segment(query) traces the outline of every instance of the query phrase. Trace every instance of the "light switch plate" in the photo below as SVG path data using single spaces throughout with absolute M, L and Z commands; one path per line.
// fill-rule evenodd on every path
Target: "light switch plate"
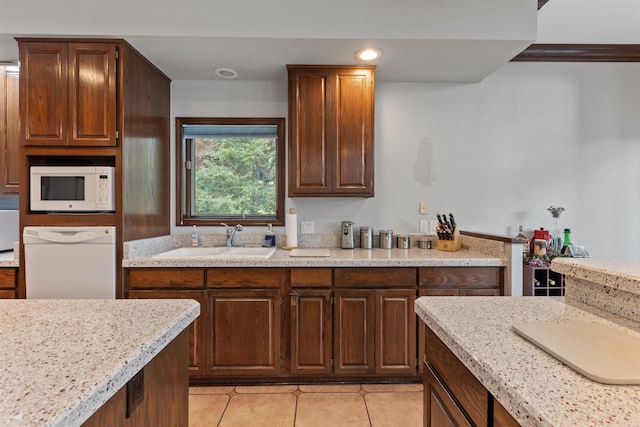
M 313 234 L 314 232 L 314 222 L 312 221 L 302 221 L 301 224 L 301 234 Z
M 427 220 L 420 220 L 419 223 L 419 232 L 422 234 L 427 234 L 429 231 L 429 221 Z
M 427 215 L 428 211 L 427 206 L 428 208 L 427 201 L 420 201 L 419 204 L 419 214 L 422 215 Z

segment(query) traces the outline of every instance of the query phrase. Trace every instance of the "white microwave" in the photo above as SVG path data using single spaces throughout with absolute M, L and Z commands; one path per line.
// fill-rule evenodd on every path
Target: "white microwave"
M 31 166 L 30 171 L 30 210 L 35 211 L 60 212 L 107 212 L 115 210 L 114 167 L 98 166 Z

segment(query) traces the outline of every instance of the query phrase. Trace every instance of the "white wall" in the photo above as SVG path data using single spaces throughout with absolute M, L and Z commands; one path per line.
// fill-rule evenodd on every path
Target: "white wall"
M 316 233 L 337 233 L 342 220 L 354 220 L 357 226 L 366 225 L 402 232 L 418 232 L 418 200 L 428 200 L 430 220 L 438 213 L 453 212 L 462 229 L 515 236 L 519 223 L 529 230 L 541 227 L 555 231 L 555 225 L 546 208 L 552 205 L 566 208 L 558 222 L 558 228 L 571 227 L 574 244 L 585 245 L 593 257 L 640 259 L 639 183 L 640 179 L 640 64 L 509 63 L 478 84 L 376 83 L 375 197 L 368 199 L 287 199 L 287 208 L 295 207 L 301 220 L 314 221 Z M 286 82 L 211 82 L 173 81 L 172 86 L 172 116 L 286 116 Z M 189 232 L 173 226 L 172 233 Z M 220 232 L 215 227 L 204 232 Z

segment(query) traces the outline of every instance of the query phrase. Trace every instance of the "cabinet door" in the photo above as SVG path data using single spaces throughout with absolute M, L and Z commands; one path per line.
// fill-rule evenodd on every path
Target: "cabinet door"
M 374 362 L 375 358 L 375 331 L 374 322 L 375 310 L 374 291 L 368 290 L 337 290 L 333 293 L 335 297 L 334 312 L 334 356 L 335 362 L 334 373 L 339 374 L 355 375 L 360 374 L 372 374 L 375 370 Z
M 335 86 L 335 97 L 329 107 L 335 120 L 335 125 L 327 129 L 335 154 L 333 159 L 334 165 L 333 170 L 332 193 L 368 197 L 373 197 L 373 150 L 373 114 L 374 108 L 373 69 L 340 69 L 336 71 Z
M 281 368 L 280 348 L 281 320 L 280 290 L 257 290 L 255 291 L 208 291 L 208 323 L 209 333 L 206 339 L 207 375 L 264 375 L 275 376 L 280 374 Z
M 201 313 L 188 328 L 189 344 L 189 372 L 190 376 L 201 376 L 205 374 L 204 353 L 204 345 L 205 335 L 203 327 L 204 323 L 203 320 L 206 319 L 205 306 L 205 296 L 203 291 L 158 291 L 147 290 L 143 291 L 129 291 L 129 298 L 134 299 L 192 299 L 199 302 Z
M 0 192 L 5 193 L 19 193 L 19 167 L 20 163 L 19 150 L 20 143 L 19 120 L 19 71 L 7 71 L 5 66 L 0 66 L 0 176 Z
M 373 165 L 374 67 L 353 67 L 293 66 L 289 69 L 289 196 L 338 196 L 373 197 Z
M 21 64 L 20 93 L 20 108 L 22 145 L 67 145 L 67 108 L 68 104 L 67 75 L 67 44 L 55 42 L 22 42 L 18 44 Z
M 296 374 L 327 374 L 331 372 L 331 290 L 310 290 L 294 289 L 290 297 L 291 309 L 291 373 Z
M 108 43 L 71 43 L 68 47 L 68 100 L 69 104 L 68 127 L 68 144 L 82 146 L 116 146 L 116 45 Z
M 376 354 L 376 374 L 415 374 L 417 370 L 416 361 L 417 357 L 416 348 L 416 317 L 414 311 L 414 302 L 416 298 L 416 292 L 413 288 L 406 290 L 376 290 L 375 330 Z
M 328 119 L 327 101 L 328 91 L 332 89 L 330 69 L 306 69 L 290 70 L 289 85 L 289 196 L 310 195 L 327 195 L 331 193 L 331 172 L 332 163 L 330 159 L 333 154 L 325 127 Z
M 425 364 L 424 371 L 424 390 L 423 395 L 424 403 L 423 407 L 424 415 L 424 427 L 451 427 L 472 426 L 447 390 L 433 373 L 428 364 Z

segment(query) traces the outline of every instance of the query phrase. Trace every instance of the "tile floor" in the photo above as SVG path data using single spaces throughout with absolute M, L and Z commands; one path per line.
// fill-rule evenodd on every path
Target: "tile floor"
M 224 427 L 274 427 L 278 426 L 297 427 L 422 427 L 422 384 L 356 384 L 352 385 L 296 385 L 191 387 L 189 393 L 189 427 L 215 426 Z

